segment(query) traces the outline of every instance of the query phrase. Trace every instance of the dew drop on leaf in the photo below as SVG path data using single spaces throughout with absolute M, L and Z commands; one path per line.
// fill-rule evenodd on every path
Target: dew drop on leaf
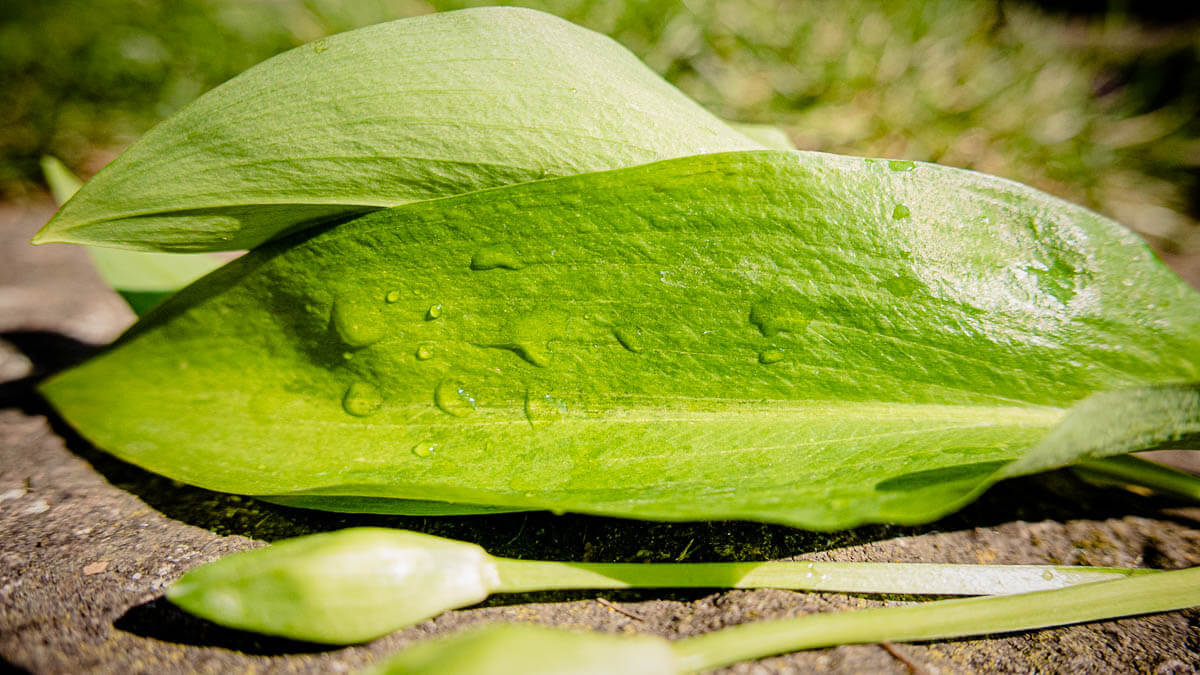
M 483 247 L 474 253 L 470 265 L 471 269 L 480 271 L 500 268 L 512 270 L 522 269 L 525 265 L 516 251 L 511 244 L 501 243 Z
M 422 458 L 428 458 L 433 456 L 436 452 L 437 444 L 433 443 L 418 443 L 412 447 L 411 451 L 414 456 Z
M 886 278 L 881 284 L 883 288 L 892 294 L 897 297 L 906 297 L 911 295 L 920 287 L 920 283 L 911 277 L 901 275 Z
M 416 358 L 423 361 L 432 358 L 433 354 L 433 348 L 427 345 L 422 345 L 417 348 L 415 354 Z
M 340 339 L 348 346 L 356 349 L 368 346 L 380 340 L 384 335 L 384 328 L 373 311 L 362 303 L 347 299 L 338 299 L 333 305 L 331 313 L 331 322 Z
M 633 353 L 639 353 L 643 351 L 644 347 L 642 340 L 642 330 L 639 328 L 630 328 L 618 327 L 613 329 L 613 334 L 617 341 L 627 350 Z
M 758 355 L 759 362 L 763 364 L 770 364 L 777 363 L 783 360 L 786 352 L 781 348 L 776 346 L 771 346 L 761 351 Z
M 392 290 L 387 293 L 385 297 L 385 301 L 390 304 L 398 302 L 402 296 L 401 292 L 398 290 Z
M 898 172 L 908 172 L 913 170 L 916 166 L 915 162 L 908 160 L 889 160 L 888 165 L 890 170 Z
M 750 322 L 757 327 L 764 337 L 773 337 L 782 332 L 795 334 L 804 330 L 811 319 L 796 308 L 784 303 L 777 297 L 772 297 L 755 303 L 751 308 L 750 315 Z
M 550 423 L 560 420 L 567 414 L 568 408 L 566 403 L 550 394 L 536 394 L 527 390 L 525 401 L 525 414 L 532 427 L 539 423 Z
M 912 215 L 910 210 L 905 204 L 897 204 L 893 210 L 892 217 L 895 220 L 899 220 L 908 218 Z
M 369 383 L 358 381 L 349 386 L 342 400 L 343 408 L 348 414 L 359 417 L 365 417 L 374 414 L 382 404 L 382 398 L 378 388 Z
M 1042 574 L 1042 578 L 1048 581 L 1052 580 L 1054 577 L 1053 573 L 1049 570 L 1047 570 Z
M 530 342 L 522 342 L 520 343 L 515 343 L 511 348 L 513 352 L 532 365 L 539 367 L 546 367 L 550 364 L 551 358 L 551 353 L 546 345 L 542 343 Z
M 442 314 L 443 308 L 441 304 L 435 304 L 430 307 L 427 311 L 426 316 L 426 320 L 435 320 L 439 318 Z
M 479 344 L 487 347 L 511 351 L 524 361 L 536 367 L 548 367 L 552 359 L 552 353 L 549 348 L 549 342 L 556 334 L 554 327 L 554 317 L 538 313 L 526 313 L 513 318 L 500 329 L 496 340 Z
M 435 405 L 444 412 L 456 417 L 464 417 L 474 412 L 477 406 L 474 396 L 467 391 L 464 384 L 457 380 L 447 379 L 438 384 L 435 390 L 434 397 Z

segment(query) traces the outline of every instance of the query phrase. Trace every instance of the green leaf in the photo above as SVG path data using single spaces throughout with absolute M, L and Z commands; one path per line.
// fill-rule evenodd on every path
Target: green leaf
M 79 190 L 83 183 L 56 157 L 45 155 L 40 159 L 40 166 L 55 203 L 60 207 L 67 201 Z
M 124 298 L 136 314 L 141 315 L 176 291 L 226 263 L 225 259 L 206 254 L 168 254 L 128 251 L 89 245 L 87 249 L 101 278 Z M 61 161 L 51 156 L 44 156 L 41 161 L 42 170 L 55 201 L 61 205 L 70 199 L 80 188 L 82 184 Z
M 153 129 L 96 176 L 39 233 L 34 242 L 72 242 L 166 251 L 250 249 L 273 237 L 317 223 L 405 203 L 549 177 L 623 167 L 677 156 L 761 147 L 704 110 L 654 73 L 617 42 L 547 14 L 516 8 L 480 8 L 400 20 L 329 37 L 272 58 L 217 87 Z
M 262 247 L 184 290 L 146 317 L 109 352 L 44 384 L 44 391 L 64 417 L 97 445 L 147 469 L 210 489 L 256 495 L 386 497 L 667 519 L 757 519 L 813 528 L 842 528 L 869 521 L 919 522 L 938 518 L 1001 477 L 1177 440 L 1184 447 L 1200 438 L 1200 393 L 1190 383 L 1200 379 L 1200 296 L 1166 269 L 1136 236 L 1105 218 L 1012 182 L 946 167 L 808 153 L 761 151 L 690 157 L 620 170 L 531 183 L 400 207 Z

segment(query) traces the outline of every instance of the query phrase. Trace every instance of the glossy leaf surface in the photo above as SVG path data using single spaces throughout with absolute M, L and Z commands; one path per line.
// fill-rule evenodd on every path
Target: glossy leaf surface
M 312 224 L 414 201 L 556 176 L 623 167 L 678 156 L 762 147 L 713 116 L 656 75 L 616 41 L 547 14 L 517 8 L 481 8 L 394 21 L 332 36 L 272 58 L 219 86 L 149 132 L 95 177 L 42 230 L 34 242 L 71 242 L 150 250 L 187 251 L 244 249 Z
M 1200 430 L 1200 394 L 1189 383 L 1200 379 L 1200 296 L 1167 270 L 1133 234 L 1093 213 L 1008 181 L 939 166 L 804 153 L 763 151 L 682 158 L 633 168 L 526 184 L 403 206 L 262 247 L 175 295 L 104 355 L 47 383 L 43 390 L 65 417 L 99 446 L 150 470 L 211 489 L 258 495 L 383 497 L 671 519 L 755 518 L 813 528 L 841 528 L 867 521 L 921 522 L 945 514 L 1000 477 L 1160 444 L 1193 445 Z

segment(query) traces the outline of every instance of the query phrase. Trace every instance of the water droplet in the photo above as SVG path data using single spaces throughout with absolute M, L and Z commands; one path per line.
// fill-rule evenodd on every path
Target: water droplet
M 348 414 L 359 417 L 365 417 L 374 414 L 382 404 L 382 398 L 378 388 L 367 382 L 355 382 L 348 387 L 342 402 L 343 408 Z
M 385 301 L 390 304 L 398 302 L 402 296 L 401 292 L 398 290 L 392 290 L 385 295 Z
M 335 330 L 343 342 L 348 346 L 356 349 L 368 346 L 380 340 L 384 335 L 384 329 L 373 308 L 362 303 L 347 299 L 338 299 L 333 305 L 331 313 L 331 322 Z
M 770 364 L 777 363 L 783 360 L 785 355 L 785 350 L 776 346 L 771 346 L 761 351 L 758 355 L 759 362 L 763 364 Z
M 342 354 L 343 359 L 348 361 L 353 359 L 355 357 L 354 356 L 353 352 L 352 352 L 347 351 Z
M 430 321 L 438 319 L 442 315 L 443 311 L 443 306 L 440 304 L 435 304 L 430 307 L 427 311 L 426 316 L 426 320 L 430 320 Z
M 428 458 L 433 456 L 436 453 L 437 443 L 418 443 L 412 447 L 411 451 L 413 455 L 422 458 Z
M 1042 578 L 1048 581 L 1052 580 L 1054 577 L 1053 571 L 1047 570 L 1042 574 Z
M 541 422 L 554 422 L 560 420 L 567 414 L 568 408 L 566 403 L 550 394 L 536 395 L 527 390 L 525 401 L 525 414 L 531 426 Z
M 544 343 L 514 343 L 507 347 L 527 362 L 537 367 L 547 367 L 551 361 L 551 353 Z
M 614 336 L 617 340 L 624 348 L 633 353 L 639 353 L 643 351 L 642 335 L 643 331 L 639 328 L 630 328 L 618 327 L 613 329 Z
M 500 335 L 496 341 L 477 344 L 477 346 L 509 350 L 528 363 L 538 367 L 546 367 L 550 365 L 553 354 L 549 348 L 549 340 L 559 332 L 555 326 L 557 320 L 556 316 L 533 312 L 519 314 L 507 322 L 499 331 Z
M 436 405 L 444 412 L 456 417 L 464 417 L 474 412 L 477 406 L 475 398 L 467 391 L 462 383 L 456 380 L 448 379 L 441 382 L 435 389 L 434 398 Z
M 807 326 L 810 319 L 795 308 L 784 303 L 775 296 L 753 304 L 750 313 L 750 322 L 758 328 L 764 337 L 773 337 L 782 332 L 795 334 L 804 330 Z
M 910 210 L 905 204 L 897 204 L 893 210 L 892 217 L 895 220 L 899 220 L 908 218 L 912 215 Z
M 433 357 L 433 352 L 432 347 L 425 345 L 421 345 L 416 349 L 415 355 L 418 360 L 427 360 Z
M 888 165 L 890 170 L 898 172 L 908 172 L 914 170 L 916 166 L 915 162 L 907 160 L 889 160 Z
M 1042 269 L 1048 273 L 1038 274 L 1033 270 L 1028 270 L 1034 273 L 1042 289 L 1064 305 L 1069 304 L 1077 294 L 1076 286 L 1080 270 L 1065 259 L 1057 258 L 1047 268 L 1043 265 Z
M 903 275 L 898 275 L 885 279 L 881 284 L 883 288 L 892 294 L 898 297 L 908 297 L 921 287 L 921 283 L 910 277 Z
M 501 243 L 483 247 L 474 253 L 470 265 L 472 270 L 487 270 L 499 268 L 514 270 L 518 270 L 526 267 L 511 244 Z
M 319 54 L 325 52 L 328 48 L 328 44 L 326 40 L 322 39 L 313 43 L 313 49 L 314 53 Z

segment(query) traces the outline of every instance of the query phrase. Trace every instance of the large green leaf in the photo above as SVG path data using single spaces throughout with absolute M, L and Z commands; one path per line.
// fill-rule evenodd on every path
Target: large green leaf
M 40 232 L 34 241 L 100 244 L 121 248 L 178 251 L 245 249 L 314 223 L 410 202 L 555 176 L 624 167 L 679 156 L 762 147 L 699 107 L 613 40 L 547 14 L 515 8 L 481 8 L 395 21 L 333 36 L 270 59 L 208 93 L 148 133 L 89 182 Z
M 674 519 L 750 518 L 828 529 L 876 520 L 912 522 L 936 518 L 1002 476 L 1170 442 L 1195 445 L 1200 425 L 1200 370 L 1200 296 L 1167 270 L 1132 233 L 1093 213 L 1012 182 L 947 167 L 809 153 L 762 151 L 696 156 L 410 204 L 266 245 L 185 289 L 151 313 L 109 352 L 44 384 L 45 393 L 68 420 L 99 446 L 150 470 L 212 489 L 256 495 L 386 497 Z

